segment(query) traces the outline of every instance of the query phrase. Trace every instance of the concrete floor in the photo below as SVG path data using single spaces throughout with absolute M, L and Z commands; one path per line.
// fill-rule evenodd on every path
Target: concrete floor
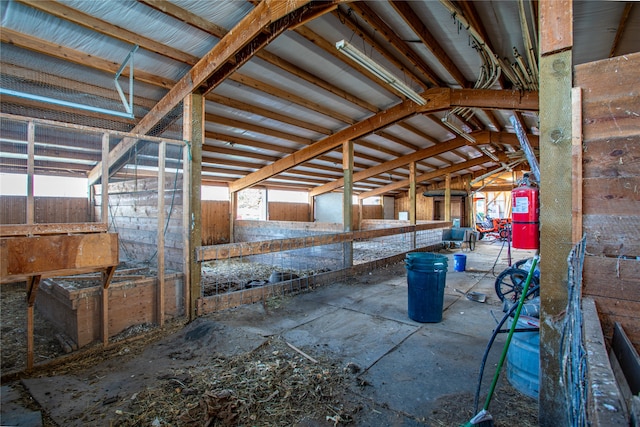
M 326 355 L 343 364 L 354 363 L 362 369 L 359 378 L 371 386 L 359 389 L 359 398 L 376 409 L 359 413 L 355 425 L 362 426 L 400 425 L 405 426 L 422 425 L 443 397 L 475 393 L 480 362 L 496 321 L 502 317 L 502 306 L 494 290 L 494 271 L 496 276 L 507 267 L 506 247 L 500 255 L 501 243 L 479 242 L 474 252 L 466 251 L 466 272 L 454 271 L 453 254 L 460 250 L 444 252 L 449 258 L 449 267 L 446 277 L 443 318 L 440 323 L 420 323 L 409 319 L 407 311 L 407 277 L 402 265 L 370 273 L 347 284 L 333 284 L 290 298 L 281 309 L 268 311 L 262 304 L 255 304 L 201 318 L 179 334 L 188 334 L 203 328 L 209 331 L 215 330 L 215 343 L 209 338 L 190 353 L 191 364 L 201 357 L 210 357 L 213 347 L 217 353 L 231 354 L 256 348 L 269 336 L 278 335 L 310 355 Z M 69 415 L 75 411 L 73 399 L 61 390 L 73 390 L 74 394 L 93 395 L 93 400 L 102 401 L 112 395 L 130 395 L 144 385 L 145 377 L 152 381 L 161 369 L 169 369 L 177 360 L 175 347 L 158 352 L 163 344 L 158 342 L 153 363 L 145 368 L 145 375 L 129 376 L 126 372 L 139 372 L 140 368 L 135 362 L 111 368 L 122 374 L 123 380 L 117 383 L 114 378 L 83 384 L 70 376 L 25 379 L 23 383 L 38 402 L 54 418 L 65 419 L 68 426 Z M 485 374 L 486 392 L 505 339 L 502 335 L 494 345 Z M 485 303 L 473 302 L 456 292 L 456 288 L 463 291 L 477 291 L 488 295 Z M 512 250 L 513 262 L 533 255 L 533 251 Z M 52 387 L 60 388 L 60 392 L 51 393 Z M 88 378 L 90 373 L 81 373 L 81 377 Z

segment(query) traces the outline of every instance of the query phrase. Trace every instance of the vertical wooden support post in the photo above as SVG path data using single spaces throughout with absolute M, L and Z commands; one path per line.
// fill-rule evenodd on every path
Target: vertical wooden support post
M 417 211 L 416 206 L 417 202 L 416 193 L 416 162 L 409 162 L 409 171 L 410 175 L 409 180 L 409 220 L 411 225 L 417 225 L 417 220 L 416 213 Z M 417 239 L 416 230 L 414 229 L 412 237 L 411 249 L 416 249 Z
M 102 137 L 102 153 L 101 160 L 102 164 L 101 185 L 102 194 L 101 195 L 101 222 L 108 225 L 109 203 L 108 187 L 109 179 L 109 166 L 110 136 L 108 133 L 104 133 Z
M 238 192 L 230 192 L 229 216 L 229 243 L 235 243 L 235 224 L 237 216 L 238 200 Z
M 343 204 L 343 227 L 345 232 L 352 232 L 353 210 L 353 152 L 353 141 L 349 140 L 343 143 L 343 167 L 344 181 Z M 344 268 L 347 268 L 353 266 L 353 241 L 343 242 Z
M 358 220 L 356 230 L 361 230 L 363 218 L 364 216 L 364 210 L 363 205 L 364 207 L 364 199 L 362 199 L 358 198 Z
M 102 316 L 101 323 L 101 337 L 103 342 L 103 346 L 105 347 L 108 345 L 109 333 L 109 303 L 108 305 L 109 297 L 109 285 L 114 274 L 117 266 L 112 266 L 107 268 L 105 272 L 102 275 L 102 284 L 101 295 L 102 299 L 101 304 L 101 312 Z M 102 179 L 105 180 L 105 175 L 102 175 Z
M 40 284 L 41 276 L 32 276 L 27 283 L 27 371 L 31 371 L 34 364 L 34 307 L 37 290 Z
M 185 315 L 190 316 L 189 306 L 191 299 L 191 277 L 190 264 L 191 260 L 190 239 L 190 231 L 191 217 L 190 200 L 191 176 L 190 172 L 191 168 L 190 162 L 191 156 L 190 142 L 183 147 L 182 170 L 183 175 L 182 204 L 183 209 L 182 222 L 183 258 L 183 268 L 184 274 L 183 289 L 184 291 L 183 300 Z
M 583 180 L 582 161 L 582 155 L 583 151 L 582 142 L 582 92 L 581 88 L 573 88 L 571 92 L 572 106 L 572 181 L 573 185 L 572 194 L 572 241 L 574 245 L 580 241 L 583 233 L 582 226 L 582 184 Z
M 309 206 L 309 216 L 308 221 L 311 222 L 315 222 L 315 197 L 313 196 L 309 196 L 308 200 Z
M 190 141 L 191 147 L 189 196 L 190 200 L 189 231 L 189 264 L 184 267 L 190 270 L 190 282 L 186 285 L 190 287 L 188 309 L 189 319 L 193 320 L 196 316 L 197 300 L 201 294 L 201 266 L 195 259 L 196 248 L 202 246 L 202 236 L 201 227 L 202 223 L 201 192 L 201 177 L 202 147 L 204 139 L 204 97 L 200 94 L 192 93 L 183 100 L 183 125 L 184 139 Z
M 540 252 L 541 256 L 540 372 L 539 423 L 541 427 L 567 425 L 565 398 L 559 384 L 563 378 L 560 354 L 563 319 L 568 297 L 567 290 L 568 272 L 567 257 L 572 247 L 572 187 L 571 174 L 572 128 L 571 99 L 572 77 L 572 33 L 573 6 L 571 0 L 541 0 L 539 4 L 540 14 L 540 129 L 540 192 L 541 210 L 540 214 L 541 232 Z
M 444 221 L 451 222 L 451 176 L 449 172 L 445 176 L 445 181 L 444 204 Z
M 165 228 L 165 184 L 166 172 L 165 168 L 166 164 L 166 142 L 162 141 L 158 147 L 158 197 L 157 208 L 158 212 L 157 221 L 157 282 L 156 305 L 156 319 L 157 323 L 160 327 L 164 326 L 165 310 L 165 236 L 164 232 Z
M 27 193 L 26 216 L 26 224 L 35 224 L 35 209 L 34 186 L 35 162 L 35 124 L 32 120 L 28 122 L 27 137 L 28 142 L 27 153 Z

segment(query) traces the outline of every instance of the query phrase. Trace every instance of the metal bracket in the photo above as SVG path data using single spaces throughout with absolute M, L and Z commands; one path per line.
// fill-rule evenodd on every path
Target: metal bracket
M 117 91 L 120 96 L 121 100 L 126 111 L 133 118 L 133 107 L 134 85 L 133 86 L 134 78 L 134 55 L 140 45 L 135 45 L 129 53 L 116 73 L 114 80 L 115 86 Z M 118 80 L 128 64 L 129 68 L 129 99 L 127 99 L 122 89 Z

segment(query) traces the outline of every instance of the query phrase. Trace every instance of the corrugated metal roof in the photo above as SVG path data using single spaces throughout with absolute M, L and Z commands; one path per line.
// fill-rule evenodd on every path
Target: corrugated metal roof
M 480 80 L 495 90 L 519 88 L 503 74 L 500 81 L 481 79 L 484 64 L 480 49 L 463 23 L 468 21 L 490 51 L 508 67 L 514 60 L 514 49 L 526 55 L 519 10 L 531 11 L 531 1 L 485 1 L 457 3 L 423 0 L 394 5 L 386 1 L 347 3 L 298 27 L 286 31 L 247 61 L 237 58 L 241 66 L 222 81 L 207 96 L 206 104 L 208 140 L 203 162 L 213 169 L 203 174 L 206 180 L 229 182 L 251 173 L 278 159 L 398 104 L 402 99 L 389 86 L 356 69 L 335 48 L 336 41 L 345 39 L 419 93 L 437 84 L 450 88 L 473 87 Z M 169 2 L 123 0 L 103 2 L 76 0 L 48 2 L 8 0 L 0 3 L 2 33 L 0 88 L 122 111 L 123 107 L 114 86 L 113 75 L 136 44 L 140 46 L 134 56 L 134 120 L 54 106 L 13 96 L 2 96 L 2 112 L 78 123 L 118 130 L 130 130 L 208 52 L 255 7 L 249 2 L 232 1 L 176 0 Z M 515 113 L 510 110 L 472 110 L 413 115 L 355 140 L 356 172 L 452 139 L 457 136 L 439 121 L 444 116 L 466 130 L 514 133 L 508 118 Z M 607 58 L 616 40 L 616 55 L 640 50 L 640 8 L 629 3 L 610 1 L 574 1 L 574 39 L 573 58 L 575 64 Z M 282 185 L 295 182 L 296 173 L 310 189 L 342 175 L 341 153 L 338 149 L 267 180 Z M 455 175 L 481 175 L 496 162 L 490 161 L 473 167 L 471 161 L 483 155 L 472 143 L 418 162 L 418 170 L 423 173 L 458 165 Z M 407 179 L 408 167 L 392 170 L 357 186 L 386 185 L 390 174 L 393 180 Z M 92 164 L 80 159 L 83 146 L 74 151 L 66 149 L 51 162 Z M 538 134 L 538 120 L 536 112 L 518 112 L 530 135 Z M 435 46 L 426 46 L 410 23 L 424 25 L 435 41 Z M 167 136 L 180 137 L 179 110 L 163 130 Z M 519 147 L 504 143 L 493 147 L 497 152 Z M 537 26 L 537 16 L 528 15 L 527 24 Z M 3 128 L 3 144 L 12 131 Z M 127 77 L 119 79 L 127 93 Z M 535 40 L 536 28 L 530 30 Z

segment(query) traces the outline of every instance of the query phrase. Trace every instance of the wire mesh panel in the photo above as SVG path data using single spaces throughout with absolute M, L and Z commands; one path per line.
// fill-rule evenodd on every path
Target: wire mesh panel
M 585 251 L 586 236 L 572 249 L 568 257 L 569 272 L 568 277 L 568 299 L 561 341 L 561 365 L 563 370 L 561 386 L 564 392 L 567 404 L 567 414 L 571 426 L 583 426 L 587 425 L 586 415 L 587 411 L 587 370 L 586 351 L 584 345 L 583 323 L 581 306 L 582 284 L 582 275 Z
M 315 285 L 342 279 L 348 276 L 353 267 L 345 263 L 345 249 L 353 248 L 353 264 L 358 266 L 358 272 L 368 265 L 373 269 L 380 265 L 381 261 L 401 259 L 405 253 L 415 249 L 440 247 L 442 243 L 442 231 L 439 224 L 381 229 L 342 233 L 301 235 L 298 229 L 292 231 L 297 237 L 201 247 L 197 256 L 201 260 L 202 282 L 202 298 L 225 296 L 226 301 L 218 306 L 223 308 L 256 301 L 271 295 L 305 289 Z M 418 237 L 423 246 L 416 247 L 414 243 Z M 237 298 L 229 295 L 239 293 Z

